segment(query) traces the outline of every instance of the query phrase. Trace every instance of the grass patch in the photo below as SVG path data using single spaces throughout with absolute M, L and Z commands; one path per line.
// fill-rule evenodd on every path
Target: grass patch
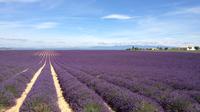
M 4 111 L 3 110 L 11 105 L 11 103 L 8 97 L 4 92 L 0 92 L 0 112 Z
M 200 93 L 195 93 L 197 94 L 193 94 L 191 95 L 193 99 L 195 99 L 199 104 L 200 102 Z
M 91 103 L 84 106 L 84 112 L 101 112 L 101 109 L 99 105 L 94 103 Z
M 18 94 L 16 89 L 14 85 L 9 85 L 5 87 L 6 91 L 10 92 L 11 93 L 16 97 Z
M 27 110 L 31 111 L 32 112 L 52 112 L 52 110 L 48 104 L 42 101 L 43 100 L 39 98 L 35 98 L 37 99 L 32 100 L 28 103 L 26 104 Z
M 191 106 L 191 102 L 186 100 L 181 99 L 177 99 L 175 100 L 170 103 L 166 105 L 166 109 L 169 110 L 171 111 L 169 112 L 184 112 Z
M 200 103 L 200 96 L 195 96 L 195 100 L 199 103 Z
M 132 112 L 158 112 L 157 108 L 153 105 L 144 101 L 142 101 L 139 108 L 135 111 L 135 110 Z

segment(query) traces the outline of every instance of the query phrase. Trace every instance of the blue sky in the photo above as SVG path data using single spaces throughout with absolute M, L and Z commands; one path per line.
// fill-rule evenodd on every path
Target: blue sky
M 64 47 L 68 48 L 79 47 L 102 46 L 125 45 L 158 45 L 177 46 L 196 45 L 200 45 L 200 0 L 0 0 L 0 47 L 43 48 L 57 48 Z

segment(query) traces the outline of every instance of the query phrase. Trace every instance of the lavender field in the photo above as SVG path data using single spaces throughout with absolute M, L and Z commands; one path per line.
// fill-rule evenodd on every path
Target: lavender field
M 0 51 L 0 112 L 200 112 L 200 54 L 198 53 L 165 52 L 125 51 L 75 51 Z

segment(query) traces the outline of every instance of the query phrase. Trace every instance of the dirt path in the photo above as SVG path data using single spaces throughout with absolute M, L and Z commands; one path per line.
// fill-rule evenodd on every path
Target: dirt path
M 50 64 L 52 77 L 53 77 L 54 83 L 55 86 L 58 99 L 58 103 L 57 101 L 59 107 L 61 111 L 62 112 L 73 112 L 69 105 L 65 100 L 62 93 L 63 93 L 60 86 L 59 81 L 57 77 L 57 75 L 52 65 L 53 64 Z
M 28 69 L 24 69 L 24 70 L 20 72 L 13 76 L 15 77 L 23 73 L 27 72 L 30 68 L 26 68 Z M 8 78 L 8 80 L 9 80 L 9 79 Z
M 16 104 L 8 110 L 5 112 L 19 112 L 19 110 L 27 96 L 30 91 L 31 91 L 32 87 L 36 81 L 38 77 L 41 73 L 41 72 L 46 64 L 46 63 L 40 68 L 39 69 L 34 75 L 30 82 L 28 83 L 26 88 L 24 92 L 22 93 L 21 97 L 16 100 Z
M 109 112 L 116 112 L 106 103 L 103 104 L 111 111 Z

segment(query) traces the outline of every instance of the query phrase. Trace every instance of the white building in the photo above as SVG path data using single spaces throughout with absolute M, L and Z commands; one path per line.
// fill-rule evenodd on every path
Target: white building
M 194 46 L 187 46 L 187 50 L 189 51 L 193 51 L 196 50 Z
M 152 48 L 152 50 L 158 50 L 158 48 Z

